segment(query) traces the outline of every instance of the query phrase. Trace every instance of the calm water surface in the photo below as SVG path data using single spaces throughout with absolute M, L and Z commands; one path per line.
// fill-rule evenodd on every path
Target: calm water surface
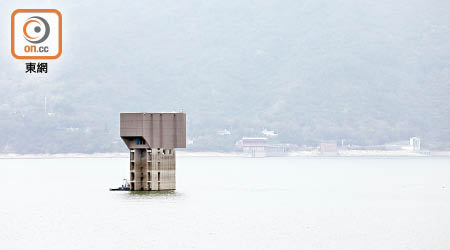
M 107 188 L 120 186 L 122 178 L 128 178 L 128 159 L 42 159 L 0 160 L 0 174 L 2 181 L 0 192 L 0 249 L 226 249 L 345 249 L 450 250 L 450 158 L 271 158 L 259 159 L 199 157 L 179 157 L 177 163 L 177 190 L 172 192 L 149 192 L 145 193 L 111 192 Z

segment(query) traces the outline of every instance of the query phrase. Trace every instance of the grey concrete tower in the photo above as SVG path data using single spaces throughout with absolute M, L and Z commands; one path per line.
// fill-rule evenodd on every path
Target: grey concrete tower
M 176 179 L 175 175 L 176 163 L 176 155 L 175 148 L 186 148 L 186 113 L 120 113 L 120 136 L 130 151 L 130 186 L 131 190 L 172 190 L 176 189 Z

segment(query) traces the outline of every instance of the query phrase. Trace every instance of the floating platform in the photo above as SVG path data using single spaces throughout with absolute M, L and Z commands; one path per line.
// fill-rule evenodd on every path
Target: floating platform
M 113 191 L 129 191 L 131 190 L 130 185 L 127 179 L 123 179 L 123 183 L 122 186 L 121 186 L 117 188 L 111 188 L 108 190 Z
M 130 191 L 130 188 L 128 187 L 120 187 L 118 188 L 111 188 L 108 190 L 113 191 Z

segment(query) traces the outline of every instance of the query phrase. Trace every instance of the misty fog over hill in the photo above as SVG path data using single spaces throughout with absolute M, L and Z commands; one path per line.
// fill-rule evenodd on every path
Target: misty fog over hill
M 186 111 L 187 115 L 187 137 L 192 143 L 187 150 L 233 151 L 237 141 L 244 136 L 261 136 L 262 129 L 273 130 L 277 133 L 276 142 L 315 146 L 323 140 L 334 140 L 356 145 L 378 145 L 408 139 L 412 136 L 421 137 L 423 148 L 433 150 L 450 149 L 450 1 L 443 0 L 421 1 L 416 0 L 382 1 L 355 0 L 325 1 L 319 0 L 203 1 L 96 1 L 49 2 L 48 6 L 61 10 L 63 17 L 63 52 L 60 59 L 49 61 L 49 73 L 45 75 L 25 75 L 25 61 L 13 59 L 9 50 L 10 15 L 14 9 L 28 7 L 21 1 L 0 4 L 2 16 L 0 64 L 0 153 L 19 153 L 114 152 L 126 150 L 119 137 L 119 112 L 136 112 Z M 230 135 L 220 135 L 216 132 L 225 129 L 230 130 Z

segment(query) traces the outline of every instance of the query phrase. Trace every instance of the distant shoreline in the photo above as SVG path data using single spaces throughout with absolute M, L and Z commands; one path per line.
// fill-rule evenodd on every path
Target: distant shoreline
M 424 152 L 400 151 L 368 150 L 345 150 L 339 151 L 338 155 L 323 155 L 317 150 L 313 151 L 297 151 L 281 157 L 329 157 L 327 156 L 336 157 L 422 157 L 445 156 L 450 156 L 450 151 L 428 151 Z M 129 158 L 129 153 L 95 153 L 91 154 L 77 153 L 68 153 L 66 154 L 0 154 L 0 159 L 49 159 L 72 158 Z M 227 153 L 219 152 L 199 152 L 177 151 L 177 157 L 247 157 L 241 152 L 231 152 Z

